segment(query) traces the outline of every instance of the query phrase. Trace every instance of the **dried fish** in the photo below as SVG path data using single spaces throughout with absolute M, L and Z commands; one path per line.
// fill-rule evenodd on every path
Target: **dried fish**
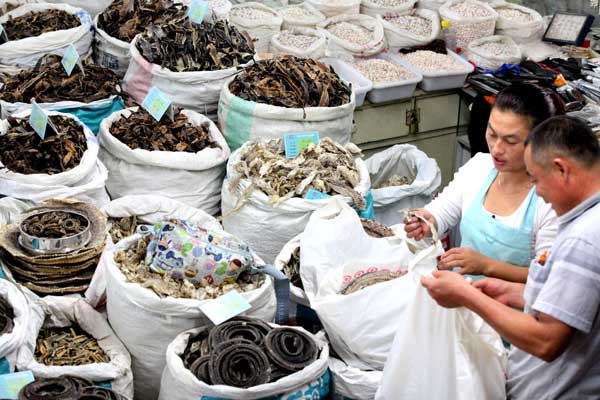
M 398 272 L 380 271 L 374 272 L 366 273 L 355 279 L 351 281 L 342 289 L 341 294 L 348 295 L 359 291 L 365 288 L 379 283 L 384 282 L 401 277 L 407 273 L 407 271 Z
M 161 25 L 150 24 L 144 33 L 138 38 L 137 47 L 141 54 L 148 62 L 160 65 L 164 68 L 177 72 L 196 71 L 212 71 L 235 67 L 249 62 L 253 59 L 254 51 L 252 40 L 245 32 L 241 32 L 224 20 L 213 23 L 205 22 L 199 25 L 193 23 L 186 17 L 177 17 Z
M 365 203 L 364 197 L 354 190 L 360 181 L 360 177 L 354 158 L 360 154 L 360 150 L 353 144 L 343 146 L 336 143 L 327 137 L 321 139 L 318 145 L 311 144 L 293 159 L 286 159 L 282 138 L 263 142 L 255 142 L 245 146 L 241 153 L 240 160 L 233 168 L 244 178 L 249 180 L 254 186 L 267 194 L 274 205 L 293 197 L 303 197 L 310 188 L 327 194 L 348 196 L 359 209 L 364 209 Z
M 363 219 L 365 218 L 360 218 L 364 231 L 370 236 L 375 238 L 379 238 L 390 237 L 395 236 L 395 232 L 391 229 L 383 224 L 373 220 Z
M 301 289 L 304 289 L 300 274 L 300 247 L 297 247 L 291 255 L 289 260 L 287 264 L 283 266 L 283 271 L 289 279 L 292 285 Z
M 82 127 L 71 118 L 60 116 L 50 116 L 49 118 L 57 128 L 56 134 L 47 128 L 45 139 L 42 140 L 25 119 L 19 119 L 7 118 L 8 123 L 12 126 L 6 132 L 0 135 L 0 162 L 12 172 L 27 174 L 45 173 L 50 175 L 64 172 L 78 166 L 87 147 L 85 134 Z
M 0 335 L 7 334 L 11 333 L 13 329 L 14 325 L 13 318 L 14 320 L 14 312 L 12 307 L 7 298 L 3 297 L 0 297 Z
M 207 284 L 194 285 L 188 280 L 177 280 L 166 274 L 162 275 L 151 270 L 145 262 L 146 252 L 150 237 L 141 238 L 125 250 L 118 251 L 113 258 L 128 282 L 141 284 L 141 286 L 152 290 L 161 298 L 167 297 L 197 299 L 200 300 L 213 299 L 218 297 L 233 290 L 240 292 L 245 292 L 256 289 L 262 285 L 265 279 L 263 274 L 258 274 L 252 275 L 248 273 L 242 273 L 236 282 L 224 284 L 219 286 L 211 286 Z
M 98 363 L 109 362 L 109 358 L 98 344 L 97 340 L 77 326 L 72 326 L 67 328 L 42 328 L 39 333 L 36 342 L 36 347 L 34 355 L 37 362 L 50 366 L 75 366 Z
M 210 138 L 210 122 L 205 122 L 199 126 L 192 125 L 184 113 L 176 113 L 173 123 L 166 114 L 157 122 L 144 108 L 140 108 L 129 116 L 122 115 L 120 119 L 114 122 L 110 128 L 110 134 L 132 149 L 138 148 L 153 151 L 171 151 L 198 152 L 206 148 L 211 148 L 219 146 Z
M 137 34 L 142 33 L 150 24 L 161 25 L 166 23 L 171 20 L 184 17 L 188 8 L 181 4 L 175 3 L 169 0 L 116 0 L 98 16 L 98 26 L 110 36 L 126 42 L 131 42 Z
M 97 65 L 86 59 L 82 62 L 84 69 L 83 73 L 78 65 L 74 68 L 70 76 L 67 75 L 61 63 L 61 57 L 56 55 L 47 55 L 38 61 L 35 68 L 24 70 L 17 74 L 3 80 L 4 84 L 0 90 L 0 99 L 12 103 L 17 102 L 30 103 L 33 98 L 39 103 L 48 103 L 68 100 L 88 103 L 120 94 L 119 79 L 113 71 Z
M 3 25 L 4 30 L 9 40 L 19 40 L 25 38 L 38 36 L 44 33 L 75 28 L 82 24 L 76 15 L 70 14 L 63 10 L 51 9 L 42 11 L 32 11 L 18 17 L 9 16 L 7 21 Z
M 108 218 L 111 225 L 109 230 L 113 243 L 117 243 L 121 240 L 134 234 L 138 225 L 137 217 L 135 215 L 130 217 L 116 218 Z
M 403 176 L 395 174 L 385 181 L 373 186 L 374 189 L 378 189 L 383 188 L 397 186 L 409 185 L 413 183 L 415 179 L 412 179 L 406 176 Z
M 22 228 L 29 235 L 41 238 L 62 238 L 76 235 L 84 230 L 88 226 L 88 222 L 82 215 L 75 213 L 60 211 L 51 211 L 44 213 L 36 214 L 29 217 L 22 222 Z
M 320 107 L 336 107 L 350 102 L 351 94 L 351 88 L 339 78 L 333 69 L 316 60 L 300 58 L 287 55 L 283 55 L 259 61 L 249 66 L 231 82 L 229 88 L 231 92 L 245 100 L 291 108 Z

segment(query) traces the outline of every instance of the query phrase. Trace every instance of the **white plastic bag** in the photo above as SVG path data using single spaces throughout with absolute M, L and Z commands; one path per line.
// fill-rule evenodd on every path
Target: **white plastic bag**
M 31 201 L 26 201 L 17 199 L 10 197 L 2 197 L 0 200 L 0 225 L 5 224 L 11 224 L 16 223 L 20 220 L 21 213 L 27 210 L 35 205 L 35 203 Z
M 220 194 L 226 163 L 230 153 L 227 143 L 214 123 L 206 117 L 193 111 L 183 110 L 182 112 L 193 126 L 199 126 L 205 122 L 209 123 L 210 137 L 220 147 L 206 148 L 198 153 L 166 151 L 152 151 L 141 149 L 132 149 L 110 133 L 111 125 L 122 117 L 127 117 L 137 110 L 137 106 L 129 109 L 116 112 L 102 122 L 99 136 L 100 146 L 99 156 L 109 171 L 106 187 L 112 199 L 133 195 L 159 194 L 203 210 L 212 215 L 220 213 Z
M 31 309 L 28 301 L 18 286 L 5 279 L 0 279 L 0 297 L 6 300 L 13 310 L 13 327 L 11 332 L 0 336 L 0 374 L 6 374 L 14 372 L 16 365 L 18 351 L 26 340 L 28 332 L 28 325 L 31 318 Z
M 233 78 L 224 83 L 219 103 L 218 114 L 219 126 L 229 145 L 232 152 L 241 147 L 245 142 L 260 139 L 282 138 L 285 133 L 311 131 L 318 131 L 321 137 L 328 137 L 341 144 L 349 143 L 352 130 L 353 116 L 355 105 L 355 92 L 353 88 L 350 102 L 337 107 L 321 107 L 291 108 L 281 107 L 244 100 L 230 92 L 229 86 Z
M 351 15 L 360 13 L 360 8 L 361 0 L 338 0 L 334 1 L 328 0 L 305 0 L 305 3 L 309 4 L 324 14 L 327 18 L 345 14 Z
M 375 17 L 375 16 L 380 15 L 386 13 L 390 13 L 406 14 L 410 12 L 415 6 L 417 2 L 416 0 L 408 0 L 405 2 L 396 6 L 387 6 L 381 5 L 374 1 L 370 0 L 362 0 L 360 8 L 360 14 L 363 14 Z
M 544 22 L 542 16 L 536 11 L 530 8 L 515 4 L 509 3 L 505 3 L 497 6 L 494 6 L 499 15 L 499 16 L 496 22 L 496 34 L 509 36 L 519 43 L 535 41 L 540 40 L 544 32 Z M 502 9 L 512 10 L 523 13 L 530 16 L 530 21 L 521 21 L 504 17 L 500 11 Z
M 425 45 L 436 39 L 440 33 L 440 22 L 438 13 L 427 9 L 416 9 L 409 15 L 419 16 L 428 19 L 431 23 L 431 34 L 428 36 L 421 36 L 390 22 L 386 20 L 386 17 L 392 17 L 402 14 L 394 13 L 387 13 L 383 15 L 378 15 L 377 18 L 382 24 L 388 48 L 401 48 Z
M 480 68 L 494 71 L 501 67 L 504 64 L 519 64 L 522 58 L 521 50 L 514 40 L 507 36 L 495 35 L 475 40 L 469 43 L 467 50 L 467 58 Z M 506 55 L 496 55 L 482 47 L 483 46 L 489 43 L 496 43 L 502 46 L 506 51 Z
M 68 5 L 86 10 L 90 15 L 92 19 L 98 14 L 105 10 L 112 2 L 112 0 L 56 0 L 44 0 L 48 3 L 57 4 L 68 4 Z
M 385 40 L 383 26 L 380 21 L 373 17 L 366 15 L 358 14 L 360 15 L 340 15 L 336 17 L 332 17 L 317 25 L 317 29 L 325 34 L 328 40 L 327 51 L 327 56 L 341 57 L 345 56 L 364 57 L 374 55 L 382 51 L 385 45 Z M 356 25 L 366 29 L 372 33 L 371 40 L 365 44 L 357 44 L 334 35 L 326 29 L 328 26 L 343 22 Z
M 316 25 L 326 19 L 325 15 L 308 3 L 305 2 L 300 4 L 285 8 L 280 11 L 283 19 L 282 30 L 290 29 L 295 27 L 316 28 Z M 305 17 L 295 17 L 287 13 L 286 10 L 297 9 L 295 8 L 300 8 L 308 11 L 312 15 Z
M 97 64 L 114 71 L 119 77 L 123 77 L 127 70 L 131 58 L 129 50 L 130 45 L 131 44 L 111 36 L 98 26 L 98 15 L 94 18 L 93 23 L 95 32 L 94 43 L 94 59 Z
M 418 0 L 417 4 L 417 8 L 420 9 L 425 9 L 437 12 L 442 5 L 447 1 L 445 0 Z
M 281 14 L 277 11 L 260 3 L 254 2 L 245 3 L 234 5 L 230 11 L 229 18 L 230 23 L 241 31 L 246 31 L 254 41 L 255 53 L 265 53 L 269 51 L 269 45 L 271 37 L 280 31 L 283 20 Z M 255 20 L 241 17 L 235 14 L 237 10 L 244 8 L 249 8 L 254 9 L 271 14 L 272 16 L 263 20 Z
M 327 45 L 326 37 L 323 33 L 316 30 L 308 28 L 296 27 L 281 32 L 271 37 L 270 42 L 270 52 L 274 54 L 290 54 L 298 57 L 319 59 L 325 56 Z M 285 32 L 289 32 L 293 34 L 312 36 L 318 39 L 306 49 L 302 49 L 290 46 L 281 42 L 280 37 Z
M 133 378 L 131 368 L 131 359 L 126 349 L 116 336 L 105 318 L 82 299 L 68 296 L 61 297 L 47 296 L 41 299 L 29 292 L 28 296 L 32 304 L 31 320 L 28 326 L 26 341 L 18 352 L 17 367 L 20 371 L 31 370 L 35 377 L 48 378 L 69 375 L 86 379 L 96 383 L 110 381 L 112 389 L 128 398 L 133 398 Z M 108 363 L 98 363 L 76 366 L 48 366 L 38 363 L 34 356 L 38 334 L 42 327 L 53 328 L 69 327 L 76 324 L 87 333 L 95 338 L 110 360 Z
M 381 188 L 372 190 L 375 219 L 387 226 L 391 226 L 402 223 L 403 216 L 399 211 L 405 209 L 412 209 L 422 207 L 431 201 L 434 193 L 439 188 L 441 181 L 441 173 L 436 161 L 412 145 L 395 145 L 372 156 L 364 161 L 369 171 L 372 186 L 375 187 L 388 180 L 394 175 L 403 176 L 414 179 L 412 183 L 407 185 Z
M 59 199 L 72 198 L 92 203 L 99 208 L 110 201 L 105 189 L 105 182 L 107 178 L 107 170 L 98 158 L 98 143 L 97 139 L 88 128 L 72 115 L 48 110 L 47 115 L 60 115 L 73 119 L 82 126 L 87 140 L 87 147 L 78 166 L 61 173 L 52 175 L 46 174 L 23 174 L 10 171 L 6 168 L 0 168 L 0 195 L 9 196 L 19 199 L 39 202 L 43 200 L 55 198 Z M 0 124 L 0 135 L 5 133 L 8 128 L 8 124 L 4 119 Z M 31 112 L 27 110 L 17 115 L 26 119 Z
M 25 67 L 33 67 L 41 57 L 48 53 L 63 55 L 68 46 L 73 44 L 80 56 L 86 55 L 90 50 L 93 38 L 93 33 L 91 17 L 85 10 L 64 4 L 33 3 L 35 4 L 26 4 L 0 17 L 0 24 L 4 24 L 10 16 L 15 17 L 21 16 L 30 12 L 37 12 L 52 9 L 62 10 L 77 16 L 81 22 L 80 26 L 70 29 L 44 33 L 38 36 L 6 42 L 0 45 L 0 64 L 15 65 Z
M 329 367 L 331 375 L 331 384 L 332 400 L 373 400 L 381 381 L 382 371 L 372 370 L 363 370 L 349 366 L 345 363 L 337 358 L 331 357 L 329 360 Z
M 440 242 L 425 248 L 414 254 L 409 249 L 407 241 L 397 236 L 389 238 L 372 238 L 365 233 L 358 216 L 347 204 L 336 199 L 313 213 L 301 237 L 301 278 L 312 308 L 316 311 L 326 331 L 333 349 L 348 365 L 365 370 L 381 370 L 387 360 L 399 321 L 412 302 L 415 289 L 410 273 L 401 277 L 374 285 L 348 295 L 339 294 L 344 285 L 368 272 L 385 271 L 393 272 L 407 270 L 410 264 L 426 258 L 434 261 L 442 251 Z
M 159 395 L 160 379 L 166 361 L 166 349 L 170 342 L 183 331 L 208 324 L 209 320 L 200 310 L 200 305 L 210 300 L 179 299 L 170 297 L 160 298 L 151 290 L 127 281 L 114 261 L 114 254 L 140 239 L 140 235 L 135 235 L 120 242 L 110 250 L 104 253 L 100 262 L 107 272 L 107 312 L 109 321 L 115 332 L 130 352 L 132 359 L 132 367 L 135 378 L 135 392 L 138 399 L 155 400 Z M 240 294 L 253 305 L 245 314 L 271 322 L 275 314 L 276 302 L 272 279 L 266 276 L 265 283 L 257 289 Z
M 231 233 L 244 241 L 262 258 L 269 263 L 273 262 L 285 244 L 295 236 L 302 232 L 309 219 L 312 212 L 322 207 L 335 199 L 344 202 L 351 202 L 350 198 L 339 196 L 334 196 L 328 199 L 311 200 L 295 197 L 282 202 L 276 205 L 271 204 L 267 195 L 259 189 L 253 189 L 250 194 L 245 194 L 250 183 L 247 179 L 240 179 L 239 173 L 234 168 L 245 148 L 243 147 L 232 154 L 227 166 L 227 176 L 223 184 L 222 199 L 223 225 L 226 231 Z M 370 188 L 370 182 L 367 170 L 361 158 L 355 158 L 355 162 L 360 175 L 360 181 L 355 190 L 364 196 Z M 235 187 L 231 187 L 231 182 L 239 182 Z
M 328 366 L 329 350 L 327 343 L 319 340 L 315 337 L 301 328 L 295 328 L 312 337 L 317 343 L 320 350 L 320 355 L 315 361 L 303 369 L 277 381 L 245 389 L 222 385 L 209 385 L 197 379 L 191 371 L 183 366 L 183 362 L 180 356 L 185 350 L 190 338 L 197 334 L 202 328 L 193 329 L 179 334 L 167 349 L 166 364 L 161 381 L 161 389 L 159 400 L 180 400 L 217 398 L 222 399 L 242 400 L 259 399 L 272 399 L 325 400 L 329 393 L 329 374 L 327 370 Z
M 472 41 L 484 37 L 491 36 L 494 34 L 496 22 L 498 15 L 496 11 L 489 5 L 483 2 L 476 0 L 449 0 L 439 8 L 440 19 L 449 21 L 448 34 L 456 40 L 455 47 L 463 49 L 467 49 L 468 44 Z M 485 9 L 489 15 L 482 17 L 465 17 L 454 12 L 451 8 L 455 4 L 464 2 L 472 6 Z

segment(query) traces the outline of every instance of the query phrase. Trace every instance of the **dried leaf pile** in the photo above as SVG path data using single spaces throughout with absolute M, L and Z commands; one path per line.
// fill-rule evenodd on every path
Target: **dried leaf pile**
M 65 328 L 42 328 L 39 333 L 36 341 L 35 358 L 37 362 L 50 366 L 75 366 L 106 362 L 110 361 L 108 357 L 98 344 L 97 340 L 77 326 Z
M 38 173 L 53 174 L 61 173 L 78 166 L 84 153 L 87 148 L 86 139 L 83 128 L 72 119 L 62 116 L 50 116 L 49 118 L 57 128 L 58 134 L 54 134 L 51 129 L 47 128 L 45 139 L 41 139 L 29 124 L 27 119 L 18 120 L 9 118 L 8 122 L 12 125 L 6 132 L 0 135 L 0 162 L 12 172 L 26 174 L 34 174 Z
M 177 112 L 173 123 L 166 114 L 158 122 L 144 109 L 140 107 L 137 112 L 133 112 L 129 117 L 122 115 L 120 119 L 114 122 L 110 128 L 110 134 L 132 149 L 143 149 L 151 151 L 167 151 L 198 152 L 208 147 L 212 148 L 219 146 L 210 138 L 210 122 L 205 122 L 199 126 L 195 126 L 190 123 L 186 115 Z
M 12 307 L 6 298 L 0 296 L 0 335 L 7 334 L 11 333 L 13 329 L 14 325 L 13 318 L 14 320 L 14 312 Z
M 87 220 L 82 216 L 78 214 L 61 211 L 50 211 L 50 212 L 33 215 L 22 222 L 22 227 L 25 233 L 40 238 L 62 238 L 76 235 L 86 229 L 88 225 Z
M 294 197 L 303 197 L 310 188 L 314 189 L 323 193 L 333 195 L 337 194 L 350 197 L 355 205 L 360 209 L 365 209 L 365 201 L 362 195 L 353 189 L 360 183 L 360 175 L 355 163 L 354 158 L 360 155 L 360 149 L 355 145 L 351 143 L 344 146 L 338 144 L 327 137 L 321 139 L 318 145 L 311 144 L 293 159 L 286 159 L 282 138 L 263 142 L 255 142 L 245 146 L 241 153 L 240 160 L 234 167 L 241 177 L 250 180 L 251 186 L 264 192 L 272 203 L 276 204 Z M 233 187 L 237 186 L 237 182 L 232 180 Z
M 0 90 L 0 99 L 12 103 L 16 102 L 29 103 L 33 97 L 39 103 L 48 103 L 68 100 L 88 103 L 119 94 L 119 78 L 110 70 L 95 64 L 87 60 L 83 61 L 84 73 L 77 64 L 69 77 L 61 63 L 61 57 L 54 55 L 47 55 L 32 69 L 24 70 L 16 75 L 4 79 L 4 85 Z
M 30 12 L 18 17 L 9 16 L 8 20 L 2 25 L 9 40 L 19 40 L 25 38 L 38 36 L 44 33 L 75 28 L 82 24 L 76 15 L 70 14 L 63 10 L 54 9 L 50 9 L 39 12 Z
M 225 21 L 220 21 L 213 23 L 194 24 L 186 17 L 171 19 L 169 22 L 159 26 L 151 24 L 139 38 L 136 46 L 144 58 L 150 62 L 176 72 L 199 71 L 212 71 L 235 67 L 247 63 L 253 59 L 254 49 L 252 40 L 246 33 L 242 33 Z
M 140 284 L 143 287 L 153 290 L 159 297 L 163 298 L 167 297 L 197 299 L 200 300 L 213 299 L 218 297 L 233 290 L 240 292 L 245 292 L 259 288 L 264 282 L 264 274 L 251 275 L 248 273 L 244 273 L 239 276 L 238 281 L 232 284 L 226 284 L 219 286 L 198 285 L 196 286 L 187 280 L 177 280 L 166 274 L 162 275 L 153 271 L 145 264 L 146 250 L 151 237 L 147 236 L 140 239 L 125 250 L 119 251 L 115 254 L 114 259 L 123 274 L 128 282 Z
M 232 81 L 229 88 L 232 93 L 245 100 L 290 108 L 321 107 L 336 107 L 350 102 L 351 96 L 351 88 L 342 81 L 333 69 L 315 60 L 285 55 L 259 61 L 249 66 Z
M 393 175 L 387 180 L 377 185 L 372 186 L 374 189 L 378 189 L 382 188 L 398 186 L 409 185 L 413 183 L 415 179 L 411 179 L 407 176 Z
M 187 9 L 184 5 L 175 3 L 168 0 L 152 0 L 148 1 L 140 0 L 117 0 L 112 2 L 110 6 L 99 15 L 98 20 L 98 26 L 110 36 L 126 42 L 131 42 L 137 34 L 142 33 L 150 24 L 160 25 L 164 24 L 171 20 L 184 17 Z

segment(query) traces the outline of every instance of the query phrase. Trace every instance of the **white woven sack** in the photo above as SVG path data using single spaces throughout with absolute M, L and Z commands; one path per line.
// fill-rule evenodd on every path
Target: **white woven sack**
M 285 31 L 282 31 L 271 38 L 270 43 L 270 52 L 274 54 L 286 54 L 293 55 L 298 57 L 307 58 L 319 59 L 325 56 L 327 45 L 327 41 L 325 35 L 321 32 L 311 28 L 295 27 Z M 284 44 L 280 40 L 280 35 L 284 32 L 289 32 L 293 34 L 305 35 L 315 37 L 318 39 L 306 49 L 302 49 Z
M 380 21 L 373 17 L 366 15 L 358 14 L 360 15 L 342 15 L 330 18 L 323 22 L 317 25 L 317 29 L 323 32 L 327 36 L 328 40 L 327 56 L 333 56 L 337 57 L 341 54 L 357 57 L 364 57 L 374 55 L 382 51 L 385 45 L 385 40 L 383 26 Z M 329 32 L 326 27 L 339 22 L 346 22 L 360 26 L 372 32 L 372 39 L 367 43 L 363 45 L 354 43 L 336 36 Z
M 280 12 L 283 19 L 282 30 L 290 29 L 295 27 L 316 28 L 316 25 L 325 20 L 326 16 L 310 4 L 305 2 L 303 3 L 284 8 Z M 292 8 L 301 8 L 306 10 L 311 13 L 311 16 L 303 17 L 294 17 L 286 14 L 286 10 L 290 9 Z
M 484 37 L 490 36 L 494 34 L 495 26 L 498 15 L 496 11 L 489 5 L 483 2 L 476 0 L 449 0 L 439 9 L 440 19 L 449 21 L 448 33 L 456 39 L 456 47 L 466 49 L 471 41 Z M 464 17 L 455 13 L 451 9 L 452 5 L 463 2 L 471 4 L 478 7 L 483 7 L 488 11 L 489 15 L 484 17 Z
M 328 0 L 305 0 L 305 4 L 306 3 L 311 5 L 322 13 L 328 18 L 336 16 L 345 14 L 349 15 L 360 14 L 360 8 L 361 0 L 338 0 L 334 1 Z
M 518 43 L 540 40 L 544 32 L 544 22 L 542 16 L 536 11 L 530 8 L 515 4 L 510 3 L 506 3 L 494 7 L 499 14 L 499 16 L 496 22 L 496 34 L 508 36 L 512 38 Z M 518 11 L 531 16 L 531 21 L 525 22 L 507 18 L 502 16 L 498 10 L 498 8 L 506 8 Z
M 129 51 L 130 44 L 126 42 L 111 36 L 98 26 L 98 15 L 93 19 L 94 29 L 96 33 L 94 40 L 94 59 L 97 64 L 114 71 L 119 77 L 123 77 L 127 70 L 131 57 Z
M 55 4 L 68 4 L 68 5 L 86 10 L 90 14 L 91 18 L 93 18 L 100 13 L 106 9 L 112 2 L 112 0 L 55 0 L 45 0 L 45 2 Z
M 410 12 L 415 6 L 418 0 L 407 0 L 404 2 L 395 6 L 387 6 L 381 5 L 376 2 L 372 0 L 361 0 L 360 13 L 362 14 L 369 15 L 374 17 L 382 14 L 392 12 L 392 13 L 405 14 Z
M 277 11 L 260 3 L 254 2 L 239 4 L 233 6 L 229 15 L 229 19 L 230 23 L 241 31 L 246 31 L 254 41 L 254 46 L 256 53 L 267 53 L 269 50 L 269 45 L 271 37 L 280 31 L 283 21 L 281 14 Z M 272 14 L 272 17 L 258 21 L 239 17 L 235 15 L 235 11 L 241 8 L 254 8 Z
M 86 55 L 90 50 L 93 38 L 92 20 L 89 14 L 85 10 L 64 4 L 33 3 L 35 4 L 26 4 L 0 17 L 0 24 L 4 24 L 10 17 L 17 17 L 32 12 L 36 12 L 52 9 L 63 10 L 78 17 L 82 25 L 75 28 L 44 33 L 37 36 L 6 42 L 0 45 L 0 64 L 14 65 L 24 67 L 33 67 L 41 57 L 48 53 L 63 55 L 69 45 L 73 44 L 80 56 Z
M 418 0 L 417 3 L 417 8 L 420 9 L 425 9 L 433 11 L 438 11 L 440 7 L 444 4 L 446 0 Z
M 7 374 L 15 371 L 18 351 L 26 340 L 28 332 L 28 327 L 31 317 L 31 311 L 29 303 L 19 287 L 5 279 L 0 279 L 0 297 L 6 300 L 13 310 L 13 327 L 11 332 L 4 334 L 0 336 L 0 374 Z
M 377 18 L 382 24 L 384 31 L 387 47 L 392 48 L 401 48 L 425 45 L 436 39 L 440 33 L 440 23 L 439 16 L 437 12 L 425 9 L 418 9 L 411 11 L 410 15 L 419 16 L 428 19 L 431 23 L 431 33 L 427 36 L 421 36 L 414 33 L 407 29 L 405 29 L 386 20 L 388 16 L 392 17 L 398 15 L 397 13 L 387 13 L 383 15 L 378 15 Z
M 373 400 L 380 383 L 382 375 L 382 371 L 372 370 L 363 370 L 348 365 L 341 360 L 330 356 L 329 363 L 329 367 L 331 374 L 331 380 L 332 384 L 331 388 L 332 396 L 332 400 Z
M 501 67 L 504 64 L 517 64 L 521 61 L 522 57 L 521 51 L 519 47 L 512 38 L 506 36 L 496 35 L 494 36 L 486 37 L 470 42 L 467 49 L 467 58 L 481 68 L 494 71 Z M 505 55 L 496 55 L 480 47 L 487 43 L 500 43 L 509 54 Z

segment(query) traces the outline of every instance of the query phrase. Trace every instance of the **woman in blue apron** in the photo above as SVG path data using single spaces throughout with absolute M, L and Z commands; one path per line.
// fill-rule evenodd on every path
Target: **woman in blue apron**
M 497 94 L 489 119 L 485 138 L 491 153 L 478 153 L 456 173 L 454 179 L 435 200 L 423 208 L 413 211 L 429 220 L 443 233 L 458 224 L 460 229 L 461 241 L 460 247 L 451 249 L 442 256 L 439 263 L 439 269 L 453 269 L 474 279 L 490 276 L 524 283 L 527 278 L 527 268 L 535 255 L 551 247 L 556 231 L 556 217 L 551 206 L 535 195 L 535 190 L 527 174 L 524 162 L 524 142 L 528 134 L 535 126 L 556 113 L 556 104 L 541 89 L 534 85 L 515 83 Z M 405 219 L 407 236 L 418 240 L 430 233 L 428 226 L 416 218 Z

